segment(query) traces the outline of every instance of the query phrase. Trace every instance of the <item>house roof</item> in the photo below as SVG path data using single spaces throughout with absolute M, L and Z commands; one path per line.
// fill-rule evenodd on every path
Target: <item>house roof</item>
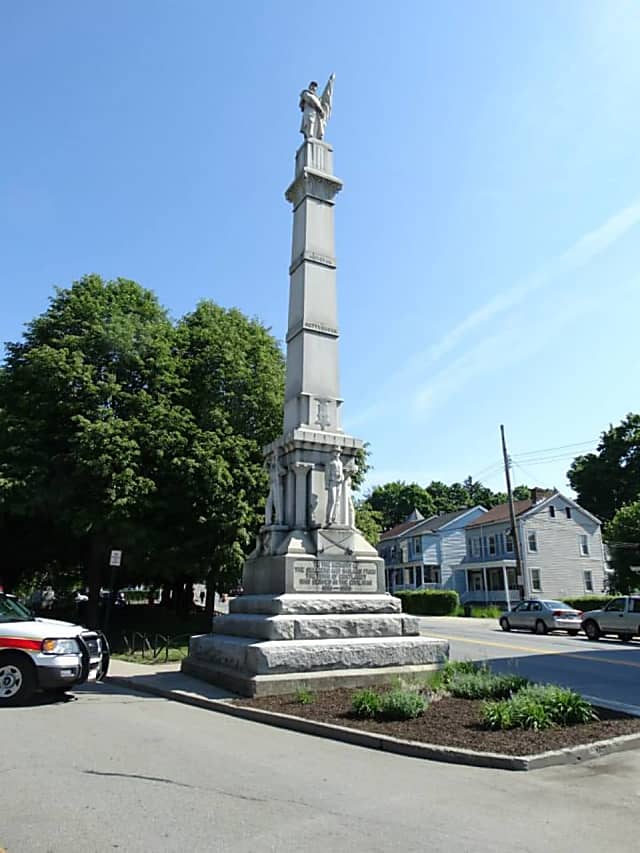
M 422 523 L 422 520 L 411 519 L 397 525 L 382 533 L 379 541 L 395 538 L 412 528 Z
M 426 520 L 415 510 L 404 522 L 395 526 L 382 534 L 379 541 L 395 538 L 407 533 L 415 527 L 416 532 L 435 532 L 453 521 L 457 518 L 469 512 L 471 508 L 467 508 L 453 512 L 430 516 Z M 421 517 L 417 521 L 415 517 L 415 513 Z
M 509 520 L 510 516 L 509 509 L 509 503 L 496 505 L 479 518 L 467 525 L 467 529 L 478 527 L 490 524 Z M 519 501 L 514 501 L 514 510 L 516 517 L 523 514 L 533 507 L 535 503 L 530 499 Z

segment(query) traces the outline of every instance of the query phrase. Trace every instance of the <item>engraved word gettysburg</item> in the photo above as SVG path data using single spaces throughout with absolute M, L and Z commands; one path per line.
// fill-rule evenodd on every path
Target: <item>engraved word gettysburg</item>
M 212 634 L 193 637 L 182 670 L 249 696 L 283 693 L 304 685 L 316 689 L 387 681 L 394 674 L 432 669 L 447 659 L 448 643 L 419 636 L 418 619 L 402 614 L 400 601 L 385 592 L 383 561 L 355 527 L 351 484 L 363 442 L 343 432 L 339 386 L 334 203 L 343 183 L 333 174 L 333 148 L 323 140 L 327 122 L 331 116 L 334 79 L 332 74 L 319 98 L 315 81 L 299 95 L 304 141 L 296 153 L 294 178 L 285 194 L 293 209 L 283 435 L 265 449 L 265 462 L 271 479 L 265 511 L 265 522 L 243 569 L 244 594 L 230 601 L 230 615 L 215 617 Z

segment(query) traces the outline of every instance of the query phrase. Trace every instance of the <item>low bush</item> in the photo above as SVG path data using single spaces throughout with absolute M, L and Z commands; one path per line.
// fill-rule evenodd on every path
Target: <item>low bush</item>
M 381 696 L 381 702 L 380 717 L 387 720 L 402 720 L 415 719 L 423 713 L 427 706 L 427 701 L 420 693 L 409 690 L 393 690 Z
M 442 616 L 455 614 L 459 606 L 459 597 L 456 591 L 449 590 L 406 590 L 393 593 L 401 600 L 403 612 L 415 615 L 423 615 Z
M 478 606 L 472 606 L 470 614 L 471 618 L 487 618 L 498 619 L 505 610 L 495 605 L 485 606 Z M 457 616 L 466 616 L 464 606 L 459 606 L 455 614 Z
M 354 694 L 352 698 L 352 710 L 355 716 L 366 719 L 370 719 L 376 717 L 380 713 L 382 704 L 380 694 L 370 689 L 364 689 Z
M 591 610 L 602 609 L 608 602 L 612 600 L 613 596 L 582 596 L 584 597 L 568 598 L 562 600 L 572 608 L 585 612 Z
M 352 699 L 352 711 L 354 715 L 362 719 L 397 720 L 414 719 L 423 713 L 428 703 L 424 696 L 416 690 L 396 688 L 381 694 L 371 689 L 366 689 L 356 692 Z
M 447 687 L 449 693 L 457 698 L 474 699 L 506 699 L 529 684 L 528 679 L 515 675 L 508 674 L 504 675 L 494 674 L 487 669 L 472 673 L 459 673 L 453 676 Z
M 442 689 L 447 688 L 456 675 L 473 674 L 479 672 L 483 667 L 475 662 L 470 660 L 450 661 L 445 662 L 443 667 L 434 674 L 430 681 L 430 687 L 436 691 Z
M 588 722 L 597 718 L 592 706 L 583 697 L 571 690 L 553 685 L 530 685 L 520 690 L 508 699 L 485 703 L 483 710 L 484 723 L 488 728 L 505 730 L 517 728 L 539 730 L 546 729 L 556 725 L 567 726 Z

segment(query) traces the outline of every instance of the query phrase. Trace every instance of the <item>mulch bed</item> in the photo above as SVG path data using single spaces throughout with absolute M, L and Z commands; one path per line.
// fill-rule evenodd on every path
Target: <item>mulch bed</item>
M 640 719 L 605 709 L 596 709 L 600 720 L 564 728 L 556 728 L 540 731 L 521 730 L 493 731 L 484 728 L 481 715 L 482 701 L 443 697 L 432 702 L 422 716 L 408 721 L 386 721 L 364 720 L 354 717 L 351 712 L 351 702 L 354 691 L 350 689 L 338 689 L 330 691 L 314 693 L 312 704 L 302 704 L 292 695 L 274 696 L 235 700 L 234 704 L 310 719 L 319 722 L 348 727 L 408 740 L 451 747 L 521 756 L 585 744 L 622 735 L 640 733 Z

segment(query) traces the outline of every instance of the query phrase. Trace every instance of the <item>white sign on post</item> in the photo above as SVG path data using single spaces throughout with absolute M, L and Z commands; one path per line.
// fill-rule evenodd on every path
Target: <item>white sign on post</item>
M 121 565 L 122 555 L 122 550 L 111 550 L 110 555 L 109 565 L 113 567 L 118 567 Z

